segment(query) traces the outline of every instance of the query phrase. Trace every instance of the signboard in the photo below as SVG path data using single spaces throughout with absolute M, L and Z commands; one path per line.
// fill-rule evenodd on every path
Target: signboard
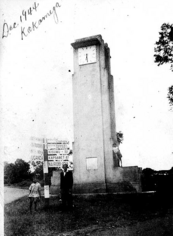
M 43 143 L 43 138 L 39 138 L 31 136 L 33 137 L 29 138 L 34 141 L 41 142 Z
M 34 155 L 43 155 L 43 149 L 31 149 L 30 152 Z
M 68 161 L 49 161 L 48 163 L 48 167 L 51 168 L 51 167 L 62 168 L 62 166 L 64 163 L 68 164 Z
M 43 144 L 39 143 L 31 143 L 31 147 L 42 149 L 43 149 Z
M 48 163 L 48 167 L 54 167 L 61 168 L 62 166 L 62 161 L 49 161 Z
M 35 148 L 42 149 L 43 151 L 43 139 L 39 138 L 31 137 L 31 148 L 32 146 L 35 150 Z
M 58 154 L 56 155 L 60 154 L 61 156 L 61 154 L 65 155 L 69 154 L 70 150 L 71 149 L 59 150 L 53 149 L 55 150 L 51 149 L 52 150 L 48 149 L 48 154 Z
M 68 149 L 64 150 L 55 150 L 57 149 L 52 150 L 48 149 L 48 154 L 61 154 L 59 155 L 64 154 L 69 154 L 70 150 L 69 149 L 67 150 Z
M 30 153 L 31 151 L 31 161 L 42 161 L 44 160 L 43 155 L 43 139 L 41 138 L 31 137 L 31 148 Z
M 68 160 L 69 158 L 69 156 L 67 155 L 48 155 L 48 160 Z
M 69 159 L 69 155 L 68 155 L 70 152 L 69 141 L 65 140 L 52 139 L 48 139 L 46 140 L 48 152 L 48 161 L 53 162 L 47 165 L 49 166 L 44 166 L 44 170 L 47 171 L 43 173 L 48 173 L 48 167 L 57 167 L 61 168 L 62 166 L 62 162 L 64 161 L 68 161 Z M 34 137 L 31 137 L 31 160 L 34 161 L 44 161 L 43 147 L 43 139 Z M 55 162 L 57 161 L 61 162 L 61 165 Z M 46 165 L 45 163 L 44 165 Z
M 48 155 L 48 160 L 62 160 L 62 157 L 61 156 L 53 155 Z
M 31 161 L 39 161 L 43 162 L 44 158 L 43 159 L 43 155 L 31 155 Z
M 48 144 L 48 150 L 68 150 L 69 149 L 69 145 L 67 144 Z
M 97 157 L 90 157 L 86 158 L 86 160 L 87 170 L 97 169 Z
M 67 164 L 68 162 L 69 157 L 68 155 L 70 151 L 69 142 L 70 141 L 65 140 L 51 139 L 47 139 L 48 157 L 48 167 L 51 167 L 62 168 L 62 164 L 63 164 L 65 160 Z
M 47 139 L 47 143 L 50 144 L 69 144 L 69 141 L 65 140 L 51 139 Z

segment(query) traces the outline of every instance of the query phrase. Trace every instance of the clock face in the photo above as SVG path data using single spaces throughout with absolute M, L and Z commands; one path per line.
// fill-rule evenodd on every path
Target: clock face
M 96 46 L 94 45 L 95 46 L 91 46 L 80 48 L 78 50 L 78 59 L 79 65 L 82 65 L 91 63 L 95 63 L 96 61 Z

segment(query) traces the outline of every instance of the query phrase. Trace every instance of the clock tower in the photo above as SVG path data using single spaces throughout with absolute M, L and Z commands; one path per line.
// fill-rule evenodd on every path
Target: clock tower
M 115 115 L 114 92 L 113 78 L 111 74 L 110 61 L 110 51 L 108 45 L 104 43 L 101 35 L 94 36 L 77 40 L 72 45 L 74 52 L 74 63 L 73 86 L 73 105 L 74 127 L 74 140 L 73 149 L 74 171 L 74 189 L 78 192 L 104 192 L 108 189 L 108 184 L 112 182 L 112 178 L 114 174 L 116 165 L 113 155 L 112 146 L 117 144 L 115 126 Z
M 113 151 L 118 145 L 116 133 L 115 116 L 114 87 L 113 76 L 111 75 L 110 56 L 110 50 L 107 44 L 105 44 L 100 34 L 95 36 L 89 37 L 76 40 L 72 45 L 74 54 L 74 62 L 73 87 L 73 106 L 74 128 L 73 158 L 74 164 L 74 192 L 82 193 L 107 192 L 141 191 L 141 177 L 142 169 L 137 166 L 120 167 L 117 157 Z

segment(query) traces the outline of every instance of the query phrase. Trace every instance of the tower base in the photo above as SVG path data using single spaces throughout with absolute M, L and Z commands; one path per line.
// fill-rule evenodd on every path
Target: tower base
M 93 183 L 76 183 L 74 179 L 73 192 L 74 194 L 78 194 L 97 193 L 110 193 L 131 192 L 140 192 L 142 191 L 141 184 L 141 180 L 142 168 L 140 168 L 136 166 L 133 166 L 129 167 L 118 167 L 114 168 L 114 174 L 111 178 L 111 179 L 107 180 L 106 183 L 101 182 Z M 55 171 L 55 174 L 53 171 L 53 175 L 51 179 L 51 193 L 59 192 L 60 180 L 60 175 L 59 171 Z
M 74 186 L 74 193 L 110 193 L 129 192 L 140 192 L 142 191 L 141 184 L 141 178 L 142 168 L 140 168 L 136 166 L 131 166 L 133 167 L 115 167 L 113 173 L 113 175 L 107 179 L 106 178 L 106 183 L 75 183 Z

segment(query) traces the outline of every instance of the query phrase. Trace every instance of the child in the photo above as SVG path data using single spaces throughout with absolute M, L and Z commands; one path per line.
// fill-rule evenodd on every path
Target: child
M 33 182 L 30 186 L 29 189 L 30 208 L 30 212 L 32 212 L 32 206 L 34 202 L 34 208 L 36 212 L 37 210 L 37 202 L 40 200 L 41 196 L 41 186 L 39 182 L 38 184 L 38 182 L 34 177 Z

